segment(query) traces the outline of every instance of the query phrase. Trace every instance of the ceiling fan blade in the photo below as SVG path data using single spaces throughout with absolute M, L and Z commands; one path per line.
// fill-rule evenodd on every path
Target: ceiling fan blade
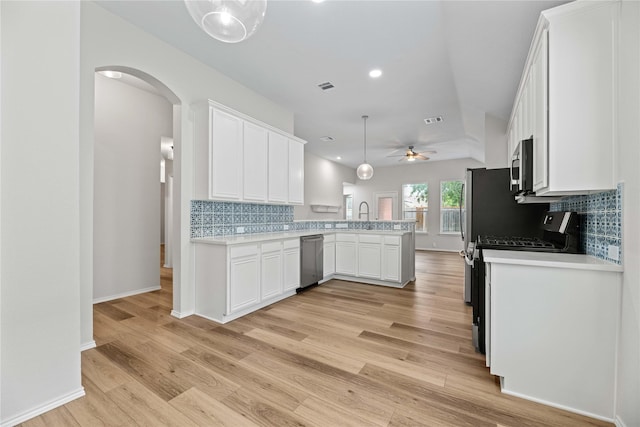
M 428 157 L 424 156 L 421 154 L 417 154 L 413 157 L 420 160 L 426 160 L 430 159 Z
M 418 153 L 415 153 L 418 155 L 422 155 L 435 154 L 438 152 L 433 150 L 432 150 L 430 151 L 422 151 Z

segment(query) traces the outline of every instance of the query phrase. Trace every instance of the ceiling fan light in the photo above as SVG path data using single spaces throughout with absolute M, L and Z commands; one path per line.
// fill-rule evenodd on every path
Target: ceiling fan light
M 357 175 L 359 179 L 364 180 L 368 180 L 372 178 L 373 176 L 374 171 L 372 166 L 371 165 L 367 163 L 362 163 L 364 164 L 359 165 L 357 169 Z
M 262 22 L 266 12 L 267 0 L 184 0 L 188 11 L 193 19 L 207 34 L 216 39 L 228 43 L 236 43 L 245 40 L 255 33 Z
M 415 157 L 413 155 L 409 155 L 411 156 L 408 156 L 407 161 L 411 162 L 415 161 Z

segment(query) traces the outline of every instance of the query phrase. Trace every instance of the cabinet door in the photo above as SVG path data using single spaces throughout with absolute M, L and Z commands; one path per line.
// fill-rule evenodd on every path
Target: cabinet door
M 386 245 L 386 243 L 383 247 L 382 279 L 385 280 L 399 282 L 400 280 L 400 268 L 401 264 L 400 253 L 400 245 Z
M 547 61 L 548 39 L 548 31 L 544 30 L 534 49 L 532 71 L 533 93 L 533 106 L 532 110 L 533 122 L 533 190 L 535 191 L 548 187 L 548 90 L 548 66 Z
M 304 204 L 304 145 L 297 141 L 289 139 L 288 155 L 289 168 L 288 185 L 288 200 L 290 204 Z
M 324 243 L 323 250 L 323 275 L 325 278 L 335 274 L 336 268 L 336 245 L 334 241 L 329 243 Z
M 228 314 L 230 314 L 258 303 L 260 299 L 259 290 L 260 275 L 259 268 L 259 260 L 257 254 L 248 256 L 233 258 L 230 259 L 229 280 L 229 287 Z
M 243 121 L 233 115 L 211 108 L 210 113 L 210 144 L 209 175 L 210 179 L 209 198 L 215 199 L 241 200 L 242 195 L 242 162 L 240 154 L 243 150 L 242 134 L 243 130 Z
M 261 267 L 261 299 L 264 300 L 281 294 L 283 287 L 283 266 L 281 244 L 280 242 L 277 243 L 267 244 L 275 246 L 264 251 L 267 245 L 263 245 L 263 249 Z
M 335 267 L 336 273 L 356 276 L 356 265 L 357 261 L 356 254 L 356 243 L 348 242 L 335 242 L 335 260 L 336 258 Z
M 244 121 L 243 148 L 243 199 L 247 201 L 258 201 L 263 202 L 267 200 L 267 173 L 268 151 L 268 131 L 260 126 Z
M 293 249 L 288 249 L 284 251 L 284 292 L 294 290 L 300 286 L 300 251 L 298 247 Z
M 381 275 L 381 244 L 360 243 L 358 249 L 358 276 L 370 278 L 380 279 Z
M 289 176 L 288 165 L 289 141 L 287 137 L 273 132 L 269 132 L 268 151 L 268 201 L 273 202 L 287 203 L 288 199 Z

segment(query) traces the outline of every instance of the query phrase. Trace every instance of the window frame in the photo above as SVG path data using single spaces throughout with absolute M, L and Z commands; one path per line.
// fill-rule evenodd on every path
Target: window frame
M 453 231 L 444 231 L 443 228 L 444 222 L 443 217 L 445 210 L 450 211 L 454 210 L 450 208 L 443 208 L 443 184 L 451 182 L 460 182 L 464 187 L 464 180 L 460 179 L 448 179 L 446 180 L 441 180 L 439 188 L 439 234 L 444 235 L 460 235 L 461 231 L 460 229 Z M 458 218 L 461 213 L 463 216 L 466 214 L 466 210 L 464 206 L 462 206 L 462 213 L 460 210 L 460 206 L 456 206 L 455 211 L 458 212 Z M 460 224 L 460 218 L 457 223 Z M 461 219 L 464 220 L 464 217 Z M 461 191 L 462 193 L 462 186 Z
M 401 219 L 404 220 L 413 219 L 406 217 L 406 213 L 411 212 L 415 212 L 415 218 L 414 218 L 416 226 L 415 229 L 415 233 L 420 234 L 428 234 L 429 232 L 428 220 L 429 216 L 429 200 L 431 197 L 429 194 L 429 182 L 418 182 L 416 183 L 406 183 L 401 185 L 401 191 L 400 193 L 402 198 L 401 203 Z M 418 209 L 408 210 L 405 209 L 405 187 L 414 185 L 426 185 L 428 195 L 426 205 L 423 210 L 423 229 L 417 229 L 418 219 L 417 221 Z M 418 206 L 414 207 L 417 208 Z

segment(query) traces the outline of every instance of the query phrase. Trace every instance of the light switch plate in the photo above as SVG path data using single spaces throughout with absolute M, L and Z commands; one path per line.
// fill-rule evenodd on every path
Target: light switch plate
M 394 224 L 393 227 L 394 230 L 401 230 L 401 225 L 399 224 Z
M 619 247 L 618 247 L 614 245 L 609 245 L 608 248 L 608 258 L 613 260 L 618 261 L 619 259 Z
M 341 228 L 345 229 L 348 228 L 348 224 L 344 223 L 338 223 L 337 225 L 336 223 L 336 228 Z
M 237 227 L 236 232 L 239 234 L 245 233 L 245 227 Z
M 289 230 L 289 226 L 288 224 L 284 224 L 283 226 L 283 230 Z
M 332 228 L 332 224 L 325 224 L 325 229 L 330 229 Z

